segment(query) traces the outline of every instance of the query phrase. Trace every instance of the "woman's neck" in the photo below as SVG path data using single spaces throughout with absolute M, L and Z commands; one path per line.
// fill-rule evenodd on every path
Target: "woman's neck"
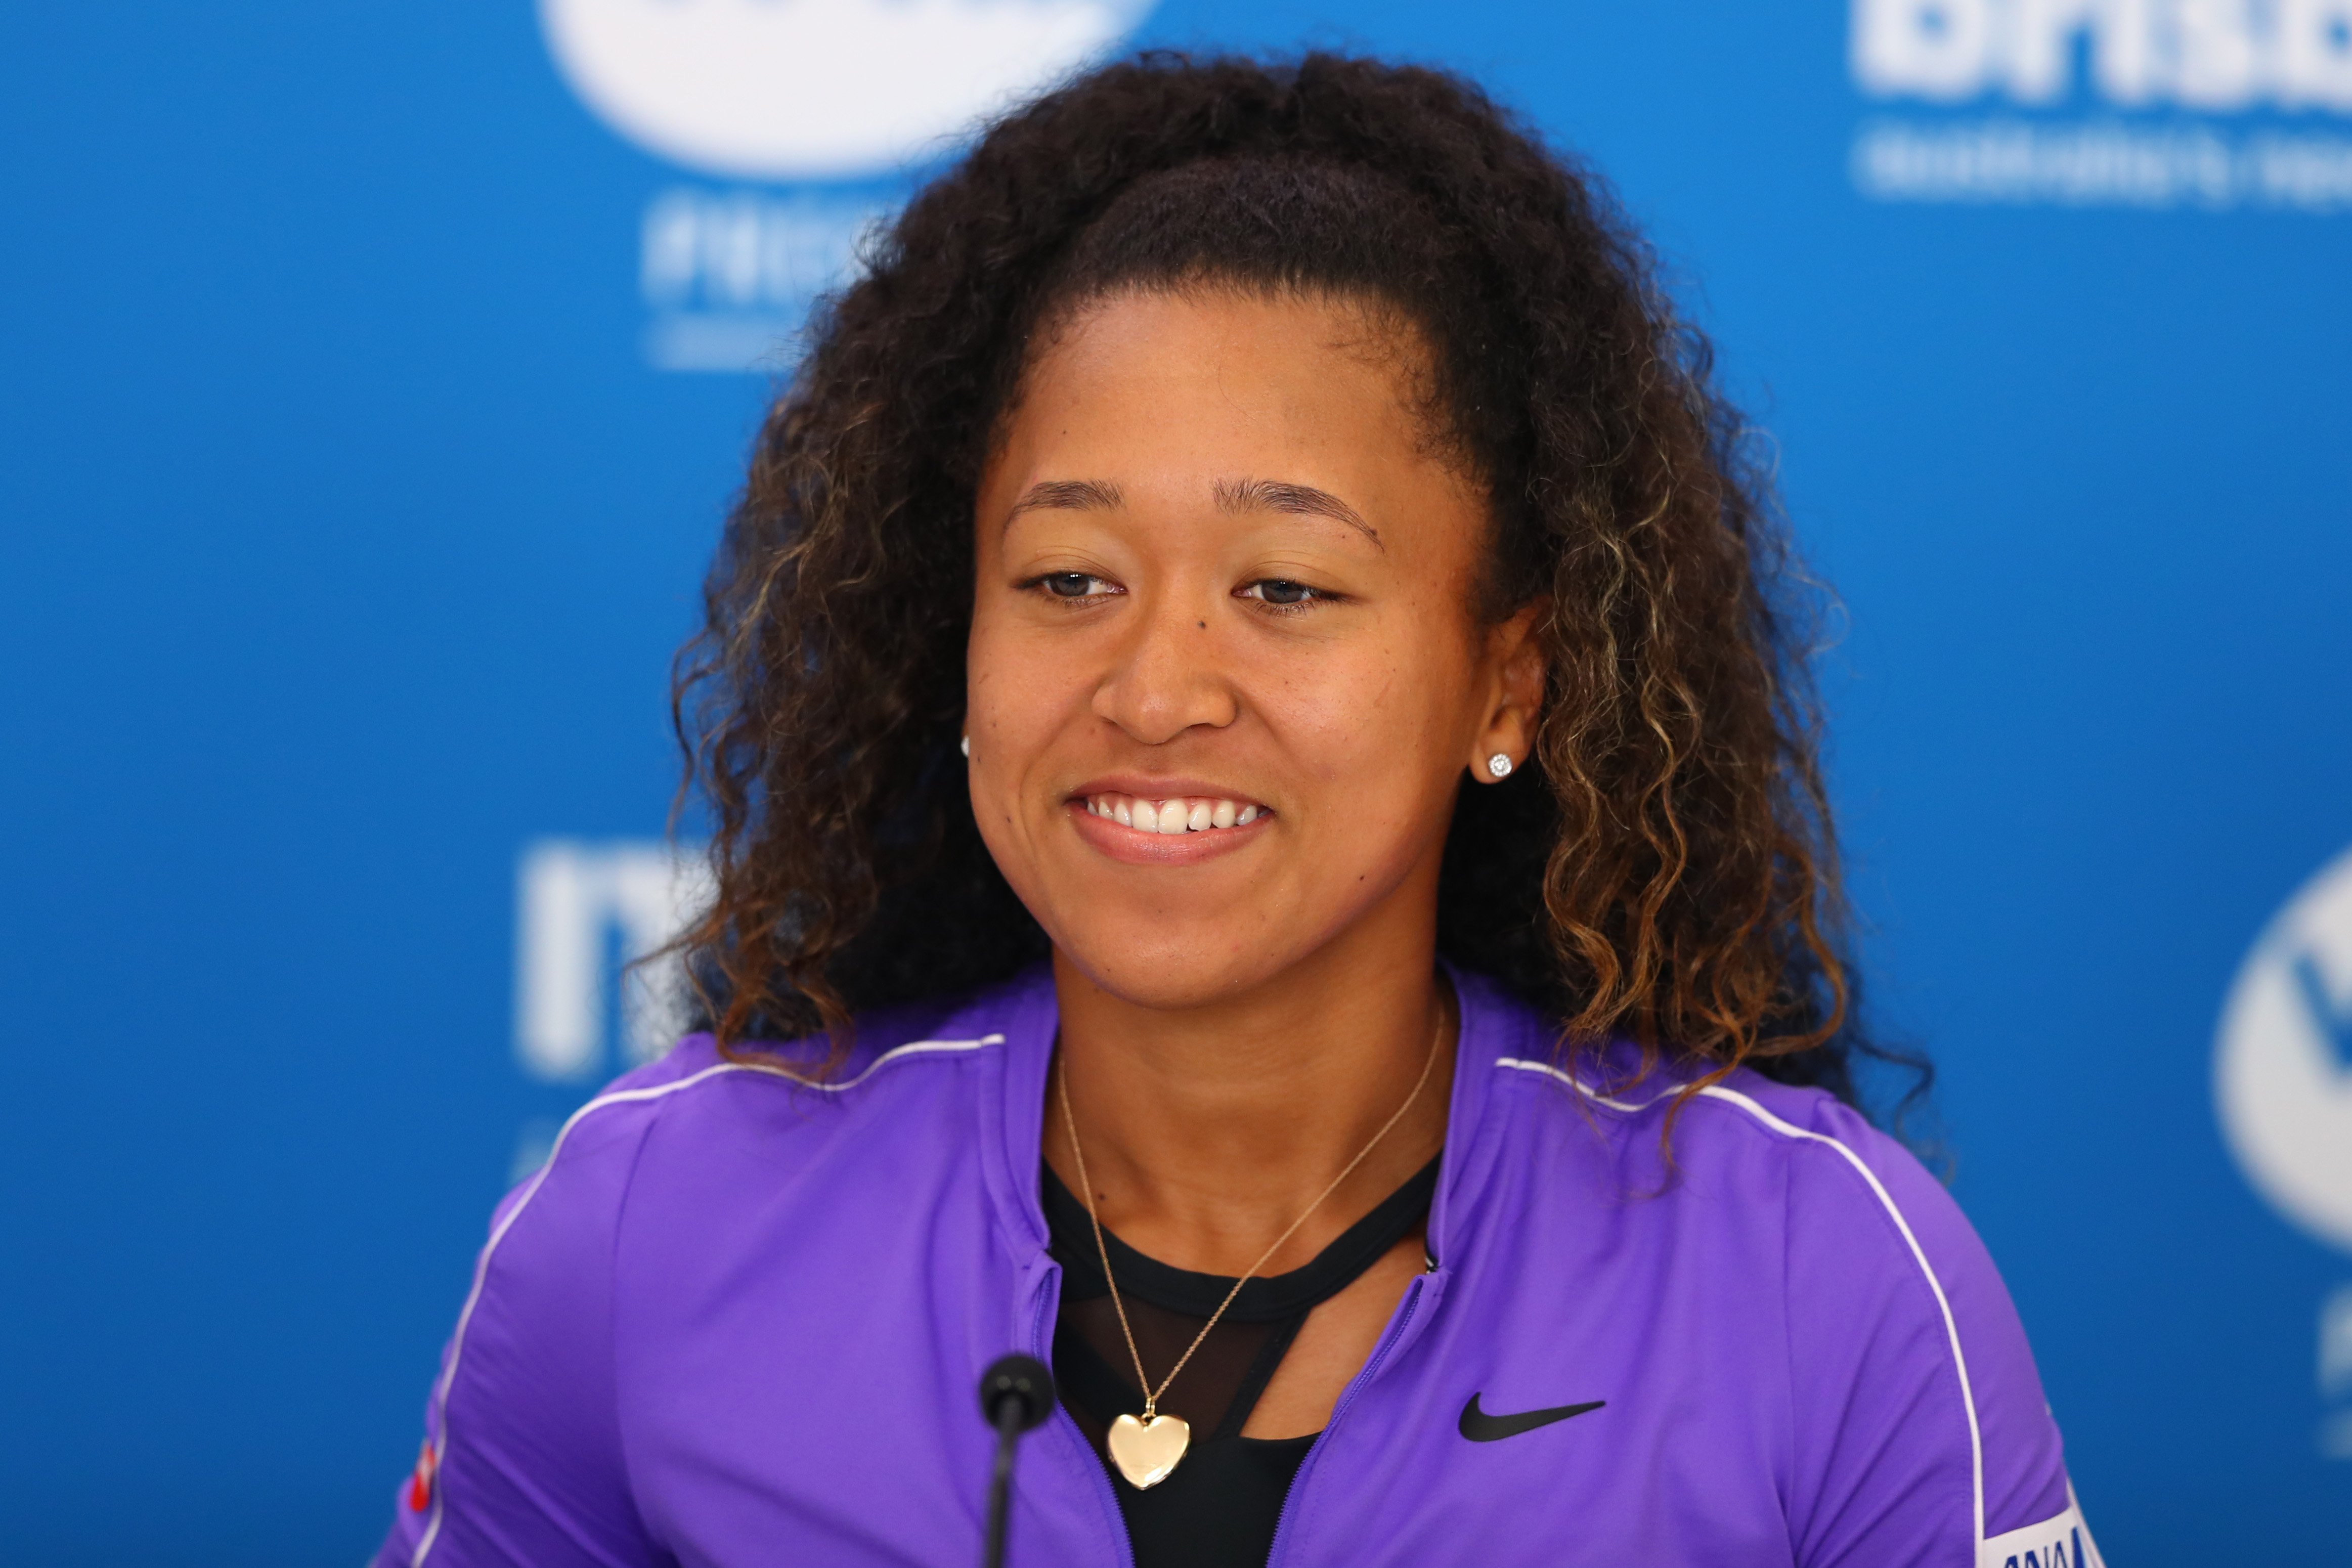
M 1364 963 L 1361 955 L 1329 952 L 1248 993 L 1191 1009 L 1145 1008 L 1101 990 L 1057 952 L 1055 969 L 1062 1020 L 1055 1081 L 1049 1082 L 1043 1140 L 1045 1159 L 1073 1193 L 1082 1190 L 1058 1086 L 1065 1081 L 1101 1222 L 1143 1253 L 1173 1266 L 1225 1276 L 1241 1274 L 1307 1208 L 1412 1096 L 1404 1114 L 1262 1270 L 1273 1274 L 1303 1264 L 1437 1153 L 1444 1143 L 1456 1018 L 1426 947 L 1414 963 Z

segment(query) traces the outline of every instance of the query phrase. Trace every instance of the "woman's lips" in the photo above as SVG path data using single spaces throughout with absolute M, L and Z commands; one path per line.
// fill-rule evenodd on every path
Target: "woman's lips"
M 1237 797 L 1213 795 L 1146 796 L 1099 791 L 1071 797 L 1066 806 L 1083 840 L 1112 859 L 1140 866 L 1192 865 L 1220 857 L 1255 840 L 1273 824 L 1275 814 L 1260 804 Z

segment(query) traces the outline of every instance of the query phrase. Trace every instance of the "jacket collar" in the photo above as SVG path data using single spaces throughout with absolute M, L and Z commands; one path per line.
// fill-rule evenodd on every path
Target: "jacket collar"
M 1474 1245 L 1479 1219 L 1487 1207 L 1500 1158 L 1507 1104 L 1497 1093 L 1499 1058 L 1546 1051 L 1545 1031 L 1534 1011 L 1487 979 L 1446 963 L 1442 966 L 1458 999 L 1460 1019 L 1444 1152 L 1429 1226 L 1429 1252 L 1441 1267 L 1452 1268 L 1462 1247 Z
M 1038 1164 L 1052 1051 L 1058 1024 L 1058 1009 L 1050 969 L 1041 964 L 994 990 L 971 1016 L 1005 1038 L 979 1099 L 983 1174 L 996 1218 L 1015 1257 L 1026 1263 L 1043 1259 L 1049 1235 L 1039 1195 Z M 1455 1250 L 1471 1243 L 1486 1198 L 1493 1188 L 1506 1106 L 1496 1093 L 1500 1058 L 1541 1057 L 1549 1051 L 1546 1032 L 1533 1010 L 1485 978 L 1448 964 L 1442 966 L 1460 1005 L 1460 1026 L 1449 1107 L 1446 1142 L 1429 1226 L 1429 1249 L 1442 1265 L 1452 1266 Z
M 986 1026 L 1004 1036 L 992 1082 L 984 1077 L 978 1104 L 984 1176 L 997 1220 L 1016 1258 L 1027 1265 L 1043 1259 L 1049 1236 L 1039 1192 L 1039 1163 L 1047 1075 L 1058 1026 L 1058 1008 L 1050 966 L 1041 964 L 1023 973 L 987 997 Z

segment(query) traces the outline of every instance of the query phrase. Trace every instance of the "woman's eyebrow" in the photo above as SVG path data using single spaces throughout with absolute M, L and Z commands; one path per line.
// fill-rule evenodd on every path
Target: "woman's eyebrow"
M 1003 521 L 1006 528 L 1024 512 L 1034 510 L 1115 510 L 1124 505 L 1123 497 L 1116 484 L 1101 480 L 1051 480 L 1035 483 L 1024 491 L 1008 510 Z
M 1385 550 L 1378 533 L 1355 509 L 1335 495 L 1313 486 L 1265 479 L 1218 480 L 1214 489 L 1218 508 L 1230 512 L 1255 510 L 1264 510 L 1330 518 L 1361 532 L 1378 549 Z
M 1213 489 L 1215 503 L 1222 511 L 1234 512 L 1259 510 L 1327 517 L 1361 532 L 1377 549 L 1386 550 L 1378 532 L 1353 507 L 1331 493 L 1312 485 L 1265 479 L 1218 480 Z M 1005 514 L 1004 527 L 1026 511 L 1039 510 L 1115 510 L 1124 506 L 1124 498 L 1118 486 L 1107 480 L 1046 480 L 1029 486 Z

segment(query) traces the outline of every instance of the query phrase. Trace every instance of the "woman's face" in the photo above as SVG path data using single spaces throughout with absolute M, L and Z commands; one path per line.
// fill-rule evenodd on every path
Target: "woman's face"
M 1541 679 L 1524 637 L 1529 617 L 1484 629 L 1469 608 L 1489 526 L 1482 491 L 1441 456 L 1413 406 L 1422 350 L 1347 302 L 1199 292 L 1121 294 L 1081 310 L 1040 354 L 982 479 L 977 503 L 975 605 L 967 667 L 971 801 L 997 864 L 1066 959 L 1108 992 L 1144 1005 L 1181 1008 L 1238 996 L 1318 960 L 1423 949 L 1433 940 L 1438 866 L 1456 788 L 1496 750 L 1524 761 Z

